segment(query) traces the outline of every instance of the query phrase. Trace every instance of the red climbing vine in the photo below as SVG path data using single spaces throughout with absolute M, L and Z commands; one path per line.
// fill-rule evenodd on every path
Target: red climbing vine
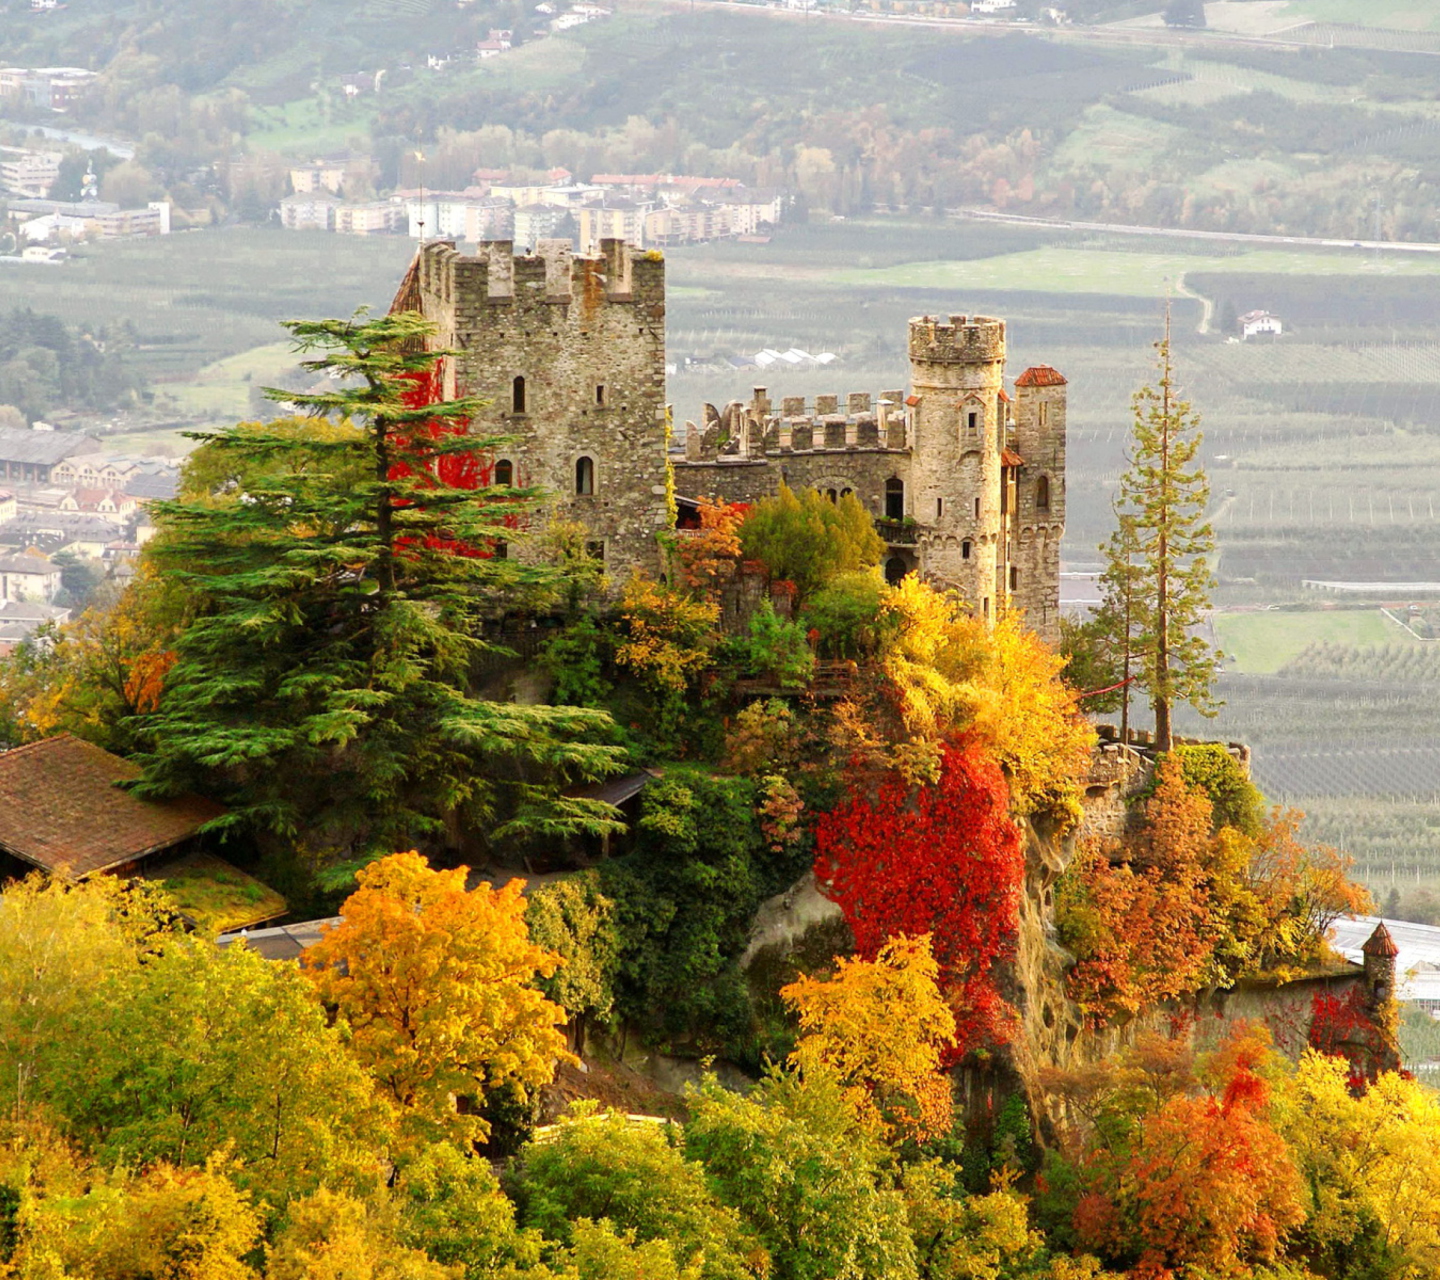
M 896 775 L 887 776 L 873 796 L 855 795 L 818 821 L 816 875 L 828 895 L 842 907 L 862 957 L 872 960 L 889 937 L 930 933 L 943 987 L 956 1014 L 958 1054 L 1006 1040 L 1013 1013 L 995 984 L 994 967 L 1014 953 L 1023 867 L 1020 831 L 1009 815 L 1009 789 L 999 768 L 976 743 L 962 739 L 945 747 L 937 783 L 915 788 Z

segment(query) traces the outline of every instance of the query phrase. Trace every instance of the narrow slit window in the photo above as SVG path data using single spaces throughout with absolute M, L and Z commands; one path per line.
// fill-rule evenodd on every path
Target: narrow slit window
M 524 376 L 517 376 L 513 378 L 512 389 L 512 412 L 516 414 L 523 414 L 527 412 L 527 393 L 526 380 Z
M 1012 565 L 1009 570 L 1009 589 L 1013 592 L 1018 589 L 1018 567 Z
M 593 459 L 587 456 L 583 456 L 576 460 L 575 469 L 575 491 L 577 495 L 588 496 L 593 495 L 595 491 L 595 471 Z
M 597 407 L 605 407 L 607 403 L 607 390 L 605 384 L 597 384 L 595 390 L 595 402 Z
M 507 459 L 497 461 L 494 472 L 494 484 L 500 486 L 512 486 L 514 482 L 514 470 L 513 463 Z
M 973 435 L 978 434 L 979 428 L 979 415 L 978 411 L 969 411 L 967 414 L 967 429 L 969 433 Z
M 970 540 L 967 539 L 962 541 L 961 547 L 962 557 L 963 560 L 968 560 L 971 558 L 972 544 Z
M 943 517 L 944 511 L 944 498 L 936 498 L 936 518 L 939 519 Z
M 974 518 L 978 520 L 980 518 L 981 510 L 981 501 L 978 496 L 973 499 L 974 509 Z
M 1048 512 L 1050 508 L 1050 486 L 1048 477 L 1042 475 L 1037 481 L 1035 503 L 1037 511 Z

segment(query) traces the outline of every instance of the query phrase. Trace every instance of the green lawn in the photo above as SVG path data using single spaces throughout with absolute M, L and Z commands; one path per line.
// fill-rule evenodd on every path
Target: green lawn
M 834 283 L 869 286 L 1099 294 L 1157 298 L 1185 272 L 1241 274 L 1301 274 L 1315 276 L 1440 276 L 1440 254 L 1386 254 L 1377 263 L 1373 254 L 1345 250 L 1331 251 L 1264 249 L 1226 256 L 1171 252 L 1133 252 L 1079 248 L 1043 248 L 978 260 L 918 262 L 877 269 L 853 269 L 828 273 L 827 278 Z
M 1275 611 L 1218 614 L 1213 617 L 1219 643 L 1226 656 L 1225 665 L 1232 671 L 1245 674 L 1272 674 L 1313 643 L 1322 642 L 1358 647 L 1415 642 L 1407 632 L 1385 618 L 1378 609 L 1359 610 Z
M 1440 31 L 1440 12 L 1433 0 L 1296 0 L 1284 12 L 1284 16 L 1321 22 L 1332 22 L 1415 31 Z
M 198 371 L 193 382 L 167 384 L 157 389 L 157 400 L 174 406 L 175 413 L 194 417 L 201 425 L 226 424 L 251 416 L 251 388 L 274 384 L 282 372 L 295 366 L 301 357 L 296 354 L 292 343 L 286 341 L 257 347 L 212 363 Z

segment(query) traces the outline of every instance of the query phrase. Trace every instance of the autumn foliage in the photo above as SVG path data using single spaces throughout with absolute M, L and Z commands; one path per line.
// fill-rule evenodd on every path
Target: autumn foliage
M 1270 1089 L 1259 1072 L 1269 1052 L 1264 1033 L 1243 1030 L 1216 1054 L 1214 1087 L 1196 1094 L 1177 1092 L 1137 1119 L 1129 1135 L 1112 1146 L 1094 1149 L 1084 1172 L 1088 1187 L 1076 1210 L 1076 1225 L 1081 1244 L 1130 1263 L 1134 1280 L 1158 1280 L 1183 1273 L 1232 1278 L 1253 1275 L 1252 1264 L 1275 1260 L 1285 1238 L 1305 1217 L 1302 1183 L 1288 1149 L 1266 1114 Z
M 894 1140 L 909 1137 L 924 1139 L 945 1132 L 951 1121 L 950 1082 L 940 1071 L 945 1051 L 954 1044 L 955 1019 L 938 987 L 939 972 L 928 937 L 895 937 L 880 947 L 875 960 L 840 959 L 835 977 L 829 981 L 803 976 L 779 993 L 797 1012 L 802 1035 L 790 1061 L 803 1072 L 825 1069 L 835 1073 L 863 1126 Z
M 1257 821 L 1254 833 L 1215 824 L 1215 810 L 1205 792 L 1186 782 L 1179 756 L 1162 757 L 1138 826 L 1121 841 L 1084 843 L 1062 881 L 1056 901 L 1060 938 L 1076 958 L 1068 976 L 1069 993 L 1097 1021 L 1134 1016 L 1140 1009 L 1202 987 L 1227 987 L 1247 974 L 1302 972 L 1324 957 L 1325 932 L 1337 914 L 1364 909 L 1368 896 L 1348 878 L 1349 861 L 1331 849 L 1306 847 L 1295 836 L 1297 815 L 1280 811 Z
M 841 906 L 862 959 L 875 960 L 889 939 L 902 935 L 931 935 L 940 985 L 955 1012 L 957 1053 L 1005 1040 L 1009 1011 L 996 986 L 993 970 L 1014 951 L 1023 865 L 1020 831 L 1009 815 L 1009 789 L 997 765 L 974 743 L 963 739 L 943 746 L 938 782 L 914 788 L 896 773 L 884 779 L 873 796 L 855 795 L 818 821 L 816 875 L 826 892 Z
M 519 880 L 496 890 L 485 884 L 466 890 L 467 868 L 436 872 L 415 852 L 393 854 L 368 866 L 359 873 L 359 889 L 344 902 L 341 921 L 304 954 L 302 964 L 325 1002 L 335 1007 L 348 1028 L 353 1051 L 415 1131 L 483 1136 L 487 1126 L 476 1115 L 458 1115 L 452 1099 L 464 1096 L 478 1103 L 494 1087 L 509 1082 L 526 1089 L 549 1082 L 557 1061 L 568 1056 L 560 1027 L 565 1013 L 534 986 L 535 979 L 553 974 L 560 958 L 530 942 Z

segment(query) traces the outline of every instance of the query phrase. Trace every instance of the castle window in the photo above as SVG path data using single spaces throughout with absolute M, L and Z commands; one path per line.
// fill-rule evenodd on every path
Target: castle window
M 607 400 L 607 390 L 605 384 L 597 384 L 595 390 L 595 402 L 597 407 L 605 407 Z
M 972 544 L 969 539 L 962 540 L 961 549 L 962 559 L 967 560 L 971 559 Z
M 978 520 L 980 518 L 981 510 L 981 501 L 978 496 L 974 498 L 974 518 Z
M 844 498 L 843 497 L 852 495 L 853 490 L 847 487 L 848 488 L 843 488 L 840 492 L 840 497 Z
M 516 414 L 523 414 L 527 412 L 527 390 L 525 376 L 517 376 L 513 378 L 512 389 L 512 412 Z
M 898 556 L 892 556 L 885 563 L 884 575 L 887 582 L 892 586 L 898 584 L 908 573 L 908 566 L 903 558 Z
M 1035 504 L 1037 511 L 1046 512 L 1050 511 L 1050 487 L 1048 477 L 1042 476 L 1037 480 L 1035 496 Z
M 1048 423 L 1048 417 L 1049 403 L 1042 401 L 1038 407 L 1038 426 L 1045 427 Z
M 603 563 L 605 559 L 605 545 L 603 541 L 590 541 L 585 544 L 586 553 L 589 558 L 598 562 Z
M 967 429 L 970 434 L 978 434 L 980 413 L 972 410 L 967 413 Z
M 896 477 L 892 477 L 885 482 L 885 517 L 892 520 L 901 520 L 904 516 L 904 483 Z
M 583 456 L 577 459 L 575 466 L 575 491 L 577 495 L 588 496 L 593 495 L 595 491 L 595 471 L 593 459 L 587 456 Z
M 507 459 L 502 459 L 496 463 L 494 471 L 494 485 L 511 486 L 514 482 L 514 472 L 513 463 Z
M 825 491 L 825 496 L 833 503 L 838 503 L 838 494 L 836 489 L 831 488 Z
M 1009 589 L 1013 592 L 1018 589 L 1018 567 L 1012 565 L 1009 570 Z
M 937 520 L 943 517 L 944 505 L 944 498 L 936 498 L 936 516 Z
M 984 617 L 988 619 L 990 615 L 990 601 L 989 597 L 984 597 L 982 601 L 982 612 Z

